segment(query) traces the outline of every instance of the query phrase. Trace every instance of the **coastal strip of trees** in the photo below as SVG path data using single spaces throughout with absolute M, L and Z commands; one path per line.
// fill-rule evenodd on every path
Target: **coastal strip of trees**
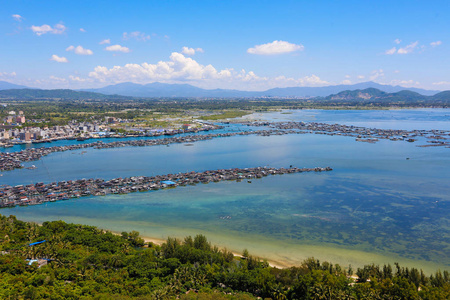
M 149 177 L 145 176 L 139 176 L 124 178 L 117 178 L 109 180 L 97 179 L 84 179 L 55 182 L 46 184 L 42 183 L 12 186 L 6 185 L 0 186 L 0 207 L 7 207 L 33 205 L 85 196 L 100 196 L 110 194 L 124 194 L 132 192 L 141 192 L 179 186 L 194 185 L 198 183 L 204 183 L 217 182 L 227 180 L 233 180 L 237 181 L 257 179 L 270 175 L 275 175 L 308 172 L 313 172 L 332 171 L 331 167 L 300 168 L 292 167 L 286 168 L 256 167 L 257 168 L 240 168 L 211 170 L 200 172 L 194 172 L 159 175 Z
M 204 235 L 190 236 L 180 239 L 170 237 L 160 246 L 143 240 L 136 231 L 122 232 L 119 236 L 92 226 L 70 224 L 60 221 L 45 222 L 41 225 L 18 220 L 13 216 L 0 216 L 0 299 L 7 299 L 246 299 L 450 299 L 450 276 L 447 270 L 438 270 L 432 274 L 426 274 L 420 269 L 387 264 L 382 266 L 371 264 L 356 268 L 310 258 L 305 260 L 294 267 L 282 269 L 276 268 L 243 250 L 242 255 L 236 256 L 228 250 L 211 245 Z

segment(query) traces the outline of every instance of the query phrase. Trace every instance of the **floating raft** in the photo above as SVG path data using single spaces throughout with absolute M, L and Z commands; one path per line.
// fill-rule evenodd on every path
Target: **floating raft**
M 124 194 L 132 192 L 155 190 L 179 186 L 194 185 L 198 183 L 206 183 L 230 180 L 240 181 L 261 178 L 270 175 L 276 175 L 305 172 L 315 172 L 332 171 L 331 167 L 301 168 L 292 167 L 285 168 L 255 167 L 257 168 L 241 168 L 210 170 L 202 172 L 195 172 L 160 175 L 150 177 L 142 176 L 123 178 L 117 178 L 106 181 L 102 179 L 85 179 L 56 182 L 46 184 L 40 183 L 27 185 L 9 186 L 2 186 L 0 189 L 0 207 L 12 207 L 18 205 L 24 206 L 41 204 L 46 202 L 50 202 L 85 196 L 98 196 L 110 194 Z

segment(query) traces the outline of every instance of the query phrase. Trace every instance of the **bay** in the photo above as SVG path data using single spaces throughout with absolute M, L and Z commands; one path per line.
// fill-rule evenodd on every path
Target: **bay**
M 292 165 L 300 167 L 331 166 L 333 172 L 294 174 L 268 177 L 248 183 L 222 182 L 142 193 L 88 197 L 36 206 L 2 209 L 1 214 L 14 214 L 20 219 L 38 222 L 61 219 L 65 221 L 94 225 L 119 232 L 137 230 L 144 236 L 164 239 L 169 236 L 181 237 L 203 233 L 215 244 L 240 252 L 245 248 L 254 254 L 271 260 L 282 266 L 297 264 L 303 259 L 311 256 L 343 265 L 359 266 L 372 262 L 380 264 L 397 261 L 403 264 L 422 268 L 428 272 L 450 266 L 450 230 L 449 203 L 450 153 L 448 148 L 439 147 L 421 148 L 406 142 L 381 141 L 375 144 L 359 143 L 350 137 L 307 134 L 263 137 L 257 136 L 239 136 L 199 142 L 189 147 L 179 144 L 150 147 L 130 147 L 98 150 L 92 149 L 54 153 L 34 163 L 38 168 L 34 170 L 23 169 L 2 173 L 1 183 L 18 184 L 96 177 L 105 179 L 141 175 L 152 175 L 223 168 L 264 166 L 285 167 Z M 256 114 L 244 117 L 257 119 L 310 121 L 308 116 L 313 116 L 316 121 L 382 128 L 382 124 L 394 129 L 449 129 L 449 110 L 399 110 L 387 115 L 382 111 L 328 111 L 312 110 Z

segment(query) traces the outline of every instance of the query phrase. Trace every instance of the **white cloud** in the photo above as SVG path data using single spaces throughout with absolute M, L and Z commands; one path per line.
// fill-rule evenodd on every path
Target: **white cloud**
M 0 79 L 9 79 L 15 77 L 16 77 L 17 73 L 16 75 L 16 72 L 9 72 L 11 73 L 5 72 L 0 72 Z
M 51 75 L 50 77 L 49 75 L 49 79 L 54 82 L 61 84 L 62 83 L 66 83 L 67 81 L 67 79 L 54 76 L 55 75 Z
M 397 38 L 397 39 L 394 40 L 395 45 L 396 44 L 400 44 L 401 42 L 401 40 Z
M 302 51 L 304 48 L 304 46 L 300 44 L 299 45 L 290 43 L 285 41 L 280 41 L 276 40 L 271 43 L 264 44 L 260 45 L 257 45 L 252 48 L 247 49 L 247 53 L 251 54 L 264 55 L 270 55 L 283 54 L 298 51 Z
M 346 77 L 347 79 L 352 77 L 349 75 L 345 75 L 345 79 Z
M 417 41 L 410 44 L 403 48 L 399 48 L 397 52 L 399 54 L 408 54 L 413 52 L 414 50 L 418 45 L 418 41 Z
M 376 70 L 372 71 L 370 77 L 369 77 L 371 81 L 372 81 L 380 77 L 384 77 L 384 70 L 382 69 L 378 69 L 380 70 Z
M 346 85 L 350 85 L 352 82 L 349 80 L 344 80 L 340 83 Z
M 74 51 L 75 54 L 82 55 L 93 55 L 93 51 L 89 49 L 86 49 L 79 45 L 80 46 L 75 47 L 72 45 L 67 48 L 66 47 L 66 51 Z
M 393 48 L 386 50 L 385 53 L 387 55 L 391 55 L 395 53 L 396 53 L 397 50 L 396 47 L 393 47 Z
M 60 57 L 56 55 L 52 55 L 52 58 L 51 56 L 50 60 L 60 63 L 67 63 L 68 61 L 66 57 Z
M 397 80 L 392 80 L 387 84 L 392 85 L 397 85 L 405 87 L 419 86 L 420 84 L 419 82 L 412 80 L 399 80 L 395 79 Z
M 126 32 L 123 33 L 123 38 L 124 40 L 135 39 L 139 41 L 146 41 L 150 39 L 150 35 L 148 35 L 142 32 L 138 31 L 128 33 Z
M 110 44 L 111 43 L 110 39 L 105 39 L 99 42 L 100 45 L 105 44 Z
M 66 29 L 66 27 L 62 24 L 57 24 L 52 27 L 46 24 L 45 24 L 41 26 L 31 26 L 31 30 L 37 35 L 39 36 L 47 33 L 56 34 L 63 34 Z
M 432 42 L 429 44 L 433 47 L 436 47 L 442 44 L 442 41 L 437 41 L 436 42 Z
M 181 52 L 186 55 L 192 56 L 193 55 L 197 52 L 204 53 L 204 50 L 201 48 L 195 48 L 197 49 L 186 47 L 182 47 L 182 51 Z
M 83 33 L 87 31 L 83 28 L 78 29 L 81 31 L 79 32 L 83 32 Z
M 359 79 L 363 79 L 366 77 L 363 75 L 358 75 L 357 78 Z
M 12 19 L 13 17 L 16 21 L 21 22 L 23 18 L 21 15 L 17 14 L 13 14 L 12 17 Z
M 88 79 L 81 78 L 78 76 L 69 75 L 69 79 L 76 82 L 86 82 L 87 80 Z
M 119 45 L 111 45 L 113 46 L 109 46 L 105 48 L 106 51 L 110 51 L 119 52 L 127 53 L 131 51 L 130 50 L 128 47 L 126 47 Z
M 392 71 L 395 73 L 401 73 L 399 72 L 401 71 L 397 70 Z
M 433 83 L 431 84 L 435 85 L 450 85 L 450 81 L 442 81 Z
M 252 71 L 235 71 L 233 68 L 218 70 L 211 65 L 203 65 L 191 58 L 185 56 L 181 53 L 173 52 L 168 61 L 160 61 L 156 63 L 129 64 L 108 68 L 104 66 L 98 66 L 90 73 L 87 79 L 91 84 L 96 82 L 107 83 L 111 84 L 130 81 L 143 84 L 156 81 L 170 83 L 188 82 L 197 86 L 208 88 L 216 87 L 223 88 L 235 88 L 249 90 L 265 90 L 272 87 L 305 86 L 321 86 L 330 84 L 316 75 L 306 76 L 299 78 L 290 78 L 283 76 L 279 76 L 275 78 L 263 77 L 259 76 Z

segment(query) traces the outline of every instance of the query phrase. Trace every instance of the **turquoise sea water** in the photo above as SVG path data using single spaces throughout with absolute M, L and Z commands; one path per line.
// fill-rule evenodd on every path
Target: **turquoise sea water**
M 181 237 L 203 233 L 214 243 L 238 252 L 246 248 L 252 253 L 284 265 L 292 265 L 307 257 L 313 256 L 345 265 L 359 266 L 366 263 L 384 263 L 398 261 L 406 265 L 418 266 L 429 272 L 439 268 L 444 269 L 450 267 L 450 184 L 450 149 L 441 147 L 421 148 L 406 142 L 381 141 L 375 144 L 359 143 L 350 137 L 307 134 L 264 137 L 254 136 L 239 136 L 198 142 L 188 148 L 181 144 L 151 147 L 130 147 L 113 149 L 73 151 L 52 154 L 39 161 L 26 164 L 35 164 L 38 168 L 34 170 L 23 169 L 2 173 L 1 183 L 18 184 L 93 177 L 108 178 L 142 175 L 152 175 L 223 168 L 264 166 L 285 167 L 292 165 L 300 167 L 331 166 L 335 171 L 323 173 L 308 173 L 273 176 L 247 182 L 222 182 L 142 193 L 89 197 L 37 206 L 3 209 L 0 213 L 17 215 L 20 219 L 39 222 L 61 219 L 70 222 L 89 224 L 116 231 L 139 230 L 143 236 L 163 239 L 169 236 Z M 346 111 L 327 111 L 311 110 L 251 115 L 251 118 L 278 120 L 318 121 L 382 128 L 427 129 L 450 129 L 450 110 Z

